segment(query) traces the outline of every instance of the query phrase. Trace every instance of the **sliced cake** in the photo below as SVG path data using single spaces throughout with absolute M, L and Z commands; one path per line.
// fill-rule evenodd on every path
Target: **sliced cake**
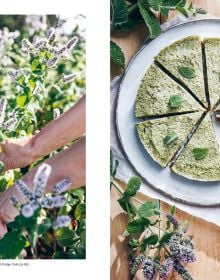
M 208 38 L 204 40 L 205 53 L 206 59 L 207 72 L 208 82 L 209 95 L 211 108 L 212 108 L 216 105 L 220 98 L 220 38 Z
M 163 49 L 155 59 L 165 68 L 178 79 L 184 83 L 199 99 L 207 108 L 208 106 L 205 90 L 204 81 L 203 68 L 202 53 L 202 49 L 201 40 L 199 36 L 190 36 L 178 41 Z
M 208 113 L 205 118 L 200 125 L 186 146 L 173 166 L 172 171 L 187 178 L 196 180 L 205 181 L 220 181 L 220 153 L 215 133 L 213 126 L 212 121 Z
M 173 80 L 159 68 L 153 64 L 152 64 L 147 71 L 143 78 L 137 94 L 135 112 L 136 117 L 140 117 L 160 115 L 171 114 L 171 113 L 190 112 L 203 110 L 202 106 L 189 93 Z
M 171 160 L 182 145 L 193 128 L 201 117 L 201 113 L 197 112 L 188 114 L 162 118 L 158 119 L 150 120 L 138 123 L 136 126 L 139 137 L 144 147 L 154 160 L 158 163 L 164 168 Z

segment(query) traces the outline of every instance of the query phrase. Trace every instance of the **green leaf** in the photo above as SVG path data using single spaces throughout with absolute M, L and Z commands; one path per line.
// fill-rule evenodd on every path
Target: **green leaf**
M 38 225 L 38 227 L 37 231 L 38 235 L 41 235 L 45 233 L 51 226 L 51 222 L 49 218 L 45 218 L 47 219 L 44 219 L 40 225 Z
M 142 16 L 149 30 L 150 36 L 151 38 L 155 38 L 159 35 L 161 34 L 161 29 L 160 24 L 158 20 L 155 15 L 151 12 L 149 8 L 145 7 L 145 6 L 141 0 L 138 0 L 138 5 L 140 13 Z
M 169 232 L 165 232 L 162 237 L 161 237 L 159 241 L 159 245 L 160 247 L 167 243 L 168 243 L 168 242 L 170 239 L 172 235 L 173 234 Z
M 140 242 L 136 239 L 132 238 L 134 239 L 131 239 L 128 243 L 129 247 L 132 248 L 136 248 L 140 246 Z
M 164 137 L 163 141 L 166 145 L 170 145 L 171 144 L 176 140 L 178 139 L 178 137 L 176 133 L 174 132 L 170 132 Z
M 162 2 L 161 0 L 148 0 L 149 5 L 156 11 L 160 11 L 160 6 Z
M 138 218 L 140 219 L 136 219 L 132 221 L 127 224 L 126 229 L 128 232 L 129 233 L 140 233 L 144 231 L 146 227 L 150 224 L 150 221 L 148 219 L 144 218 Z
M 26 241 L 25 239 L 19 232 L 15 231 L 14 232 L 10 232 L 6 233 L 2 239 L 0 241 L 0 257 L 4 259 L 15 259 L 20 254 L 22 250 L 25 247 Z
M 137 213 L 137 209 L 134 205 L 129 199 L 130 198 L 123 197 L 119 199 L 118 198 L 118 202 L 124 211 L 131 214 L 135 214 Z
M 56 238 L 59 245 L 59 246 L 64 247 L 68 247 L 72 245 L 78 241 L 79 239 L 79 238 L 75 231 L 71 230 L 68 228 L 62 228 L 56 231 Z
M 117 27 L 127 22 L 128 20 L 128 8 L 126 3 L 125 0 L 111 0 L 110 4 L 111 6 L 111 12 L 110 10 L 111 16 L 111 23 L 113 27 Z
M 140 217 L 150 217 L 155 215 L 156 214 L 155 211 L 155 206 L 153 202 L 145 202 L 145 203 L 140 206 L 142 207 L 140 207 L 138 212 L 139 212 Z
M 169 102 L 170 103 L 168 103 L 171 108 L 180 108 L 182 105 L 182 99 L 180 95 L 174 95 L 170 97 Z
M 175 215 L 174 214 L 176 210 L 176 206 L 174 205 L 173 205 L 170 210 L 171 215 Z
M 135 196 L 137 191 L 140 189 L 141 183 L 141 179 L 138 177 L 135 176 L 131 178 L 128 183 L 125 190 L 123 195 L 128 198 L 131 197 Z
M 4 170 L 5 165 L 4 164 L 1 160 L 0 163 L 0 175 Z
M 77 220 L 80 220 L 85 218 L 86 212 L 86 208 L 85 203 L 82 203 L 78 204 L 74 212 L 74 215 Z
M 122 68 L 124 69 L 125 67 L 125 58 L 123 53 L 121 49 L 117 44 L 112 41 L 110 43 L 110 54 L 112 61 L 118 65 Z
M 183 67 L 185 66 L 181 67 L 178 67 L 178 70 L 181 75 L 185 78 L 190 79 L 192 79 L 196 77 L 195 70 L 191 68 L 187 67 Z
M 54 253 L 52 257 L 54 259 L 69 259 L 69 254 L 66 252 L 62 252 L 58 251 Z
M 178 6 L 177 5 L 176 10 L 184 16 L 188 18 L 188 12 L 187 11 L 184 7 Z
M 192 150 L 195 160 L 202 160 L 207 157 L 208 153 L 209 153 L 209 149 L 207 148 L 195 148 Z
M 149 245 L 156 245 L 159 239 L 158 235 L 154 234 L 152 234 L 152 235 L 148 237 L 143 240 L 143 243 Z
M 24 107 L 25 104 L 28 96 L 25 94 L 17 96 L 16 100 L 17 106 L 21 108 Z

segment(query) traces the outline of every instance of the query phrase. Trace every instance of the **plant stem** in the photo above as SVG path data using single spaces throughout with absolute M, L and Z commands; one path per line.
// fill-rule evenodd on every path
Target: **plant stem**
M 128 8 L 128 13 L 129 15 L 135 11 L 138 7 L 138 6 L 137 2 L 136 4 L 132 5 Z
M 114 186 L 117 191 L 122 195 L 123 193 L 122 189 L 121 189 L 117 183 L 113 182 L 112 181 L 111 185 Z

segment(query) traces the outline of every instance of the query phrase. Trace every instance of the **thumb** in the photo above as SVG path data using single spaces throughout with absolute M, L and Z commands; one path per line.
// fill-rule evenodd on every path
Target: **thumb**
M 3 237 L 7 232 L 7 227 L 5 223 L 1 220 L 0 221 L 0 239 L 4 238 Z

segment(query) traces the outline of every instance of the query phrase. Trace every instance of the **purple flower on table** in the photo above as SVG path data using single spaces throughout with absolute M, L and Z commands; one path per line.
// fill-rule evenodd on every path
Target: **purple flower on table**
M 141 255 L 136 256 L 131 259 L 130 267 L 130 271 L 132 278 L 136 273 L 139 268 L 140 269 L 141 266 L 145 259 L 145 257 L 142 253 Z
M 159 270 L 159 274 L 162 279 L 166 279 L 173 269 L 174 265 L 174 260 L 171 258 L 167 258 L 162 264 Z
M 174 268 L 181 276 L 183 280 L 193 280 L 192 276 L 190 274 L 186 269 L 180 262 L 176 261 L 174 263 Z
M 173 224 L 174 228 L 178 228 L 179 227 L 179 223 L 176 218 L 171 215 L 166 215 L 167 220 L 172 224 Z
M 144 279 L 149 280 L 153 280 L 153 279 L 155 275 L 154 263 L 153 262 L 150 258 L 148 258 L 144 260 L 142 268 L 143 270 Z

